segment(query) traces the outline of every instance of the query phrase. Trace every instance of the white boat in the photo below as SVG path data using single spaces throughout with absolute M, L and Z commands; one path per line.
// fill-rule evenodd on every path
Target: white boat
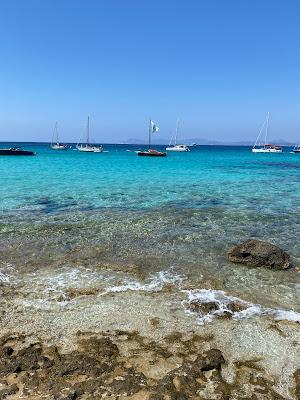
M 300 141 L 297 145 L 296 143 L 292 151 L 290 152 L 296 154 L 300 154 Z
M 78 151 L 84 152 L 95 153 L 99 153 L 103 152 L 103 147 L 90 144 L 89 125 L 89 118 L 88 116 L 87 123 L 87 130 L 86 143 L 81 143 L 79 142 L 76 147 Z
M 58 125 L 56 121 L 51 144 L 51 149 L 56 150 L 66 150 L 68 149 L 68 145 L 60 143 L 59 141 L 58 132 Z M 54 141 L 54 137 L 56 138 L 56 142 Z
M 179 119 L 177 122 L 175 135 L 174 140 L 174 145 L 172 145 L 173 136 L 171 139 L 170 143 L 168 147 L 166 147 L 166 151 L 183 152 L 189 152 L 190 150 L 188 146 L 184 144 L 177 144 L 178 133 L 179 121 Z
M 271 144 L 267 144 L 267 140 L 269 128 L 269 112 L 266 119 L 262 125 L 259 134 L 255 143 L 252 149 L 253 154 L 254 153 L 282 153 L 282 147 Z M 263 132 L 264 130 L 264 144 L 258 144 L 260 143 L 260 139 Z

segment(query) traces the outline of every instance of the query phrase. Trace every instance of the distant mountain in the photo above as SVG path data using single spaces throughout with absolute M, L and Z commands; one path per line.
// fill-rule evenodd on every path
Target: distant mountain
M 191 145 L 195 143 L 199 145 L 222 145 L 243 146 L 253 146 L 254 141 L 223 141 L 213 140 L 202 138 L 184 138 L 179 141 L 184 144 Z M 165 138 L 153 137 L 152 140 L 152 145 L 169 145 L 169 140 Z M 294 144 L 286 141 L 282 139 L 270 139 L 270 143 L 272 143 L 283 146 L 294 146 Z M 142 144 L 146 145 L 148 141 L 134 138 L 130 138 L 123 142 L 125 144 Z

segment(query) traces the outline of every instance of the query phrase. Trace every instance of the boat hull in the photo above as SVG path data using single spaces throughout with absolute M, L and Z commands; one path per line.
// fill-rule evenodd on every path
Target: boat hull
M 165 157 L 167 154 L 165 152 L 153 151 L 138 151 L 137 154 L 139 156 L 157 157 Z
M 61 146 L 54 145 L 50 147 L 52 148 L 50 149 L 55 150 L 67 150 L 68 148 L 68 146 L 63 146 L 59 145 Z
M 81 152 L 92 153 L 99 153 L 103 152 L 103 148 L 101 147 L 77 147 L 77 150 Z
M 0 149 L 0 157 L 1 155 L 8 156 L 31 156 L 36 154 L 34 152 L 20 149 Z
M 255 153 L 282 153 L 282 149 L 261 149 L 257 148 L 259 149 L 252 149 L 252 152 Z
M 187 148 L 178 148 L 172 147 L 168 147 L 167 146 L 166 151 L 179 152 L 188 152 L 191 151 Z

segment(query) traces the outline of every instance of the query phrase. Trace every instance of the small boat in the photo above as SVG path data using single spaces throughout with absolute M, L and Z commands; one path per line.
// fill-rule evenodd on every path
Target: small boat
M 148 144 L 148 150 L 142 150 L 136 151 L 136 154 L 139 156 L 161 157 L 165 157 L 167 154 L 164 152 L 158 151 L 154 149 L 151 149 L 151 137 L 153 133 L 158 132 L 159 129 L 157 125 L 150 119 L 149 125 Z
M 263 147 L 259 148 L 254 148 L 253 147 L 252 152 L 257 153 L 282 153 L 282 147 L 276 145 L 270 144 L 265 144 Z
M 51 149 L 56 150 L 66 150 L 68 149 L 68 145 L 60 143 L 59 141 L 58 132 L 57 122 L 56 122 L 53 134 L 51 145 Z M 56 138 L 56 142 L 54 142 L 54 135 Z
M 292 151 L 292 153 L 296 154 L 300 154 L 300 143 L 296 144 L 298 145 L 295 145 Z
M 98 146 L 90 144 L 89 125 L 89 118 L 88 116 L 87 123 L 87 132 L 86 143 L 78 143 L 76 147 L 77 149 L 78 150 L 82 152 L 95 153 L 102 153 L 104 149 L 103 148 L 102 146 Z
M 268 133 L 269 129 L 269 112 L 266 119 L 262 125 L 259 134 L 255 143 L 252 149 L 253 154 L 254 153 L 282 153 L 282 147 L 277 145 L 269 144 L 267 142 Z M 265 134 L 264 137 L 264 144 L 259 144 L 260 138 L 263 131 L 263 129 Z
M 9 148 L 5 149 L 0 149 L 0 155 L 11 156 L 9 155 L 16 156 L 30 156 L 35 155 L 35 153 L 31 151 L 20 149 L 22 148 Z
M 177 144 L 178 130 L 179 124 L 179 120 L 177 120 L 176 131 L 174 139 L 174 145 L 171 145 L 173 138 L 172 136 L 169 146 L 166 149 L 166 151 L 181 152 L 189 152 L 190 150 L 188 146 L 184 144 Z
M 137 151 L 137 155 L 140 156 L 149 156 L 153 157 L 154 156 L 159 157 L 157 156 L 164 157 L 167 155 L 165 152 L 161 152 L 154 149 L 149 149 L 145 151 Z

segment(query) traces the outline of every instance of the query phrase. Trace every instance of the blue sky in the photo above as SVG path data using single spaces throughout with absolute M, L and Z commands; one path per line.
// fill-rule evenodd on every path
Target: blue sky
M 103 0 L 0 0 L 0 140 L 50 141 L 55 120 L 59 122 L 62 140 L 75 142 L 84 130 L 87 114 L 91 116 L 91 137 L 100 142 L 118 142 L 133 137 L 146 138 L 149 115 L 160 125 L 160 137 L 169 137 L 179 116 L 183 121 L 181 135 L 186 138 L 198 137 L 229 141 L 244 140 L 255 140 L 259 127 L 269 110 L 271 117 L 270 137 L 295 141 L 300 139 L 300 2 L 291 0 L 187 0 L 183 1 Z

